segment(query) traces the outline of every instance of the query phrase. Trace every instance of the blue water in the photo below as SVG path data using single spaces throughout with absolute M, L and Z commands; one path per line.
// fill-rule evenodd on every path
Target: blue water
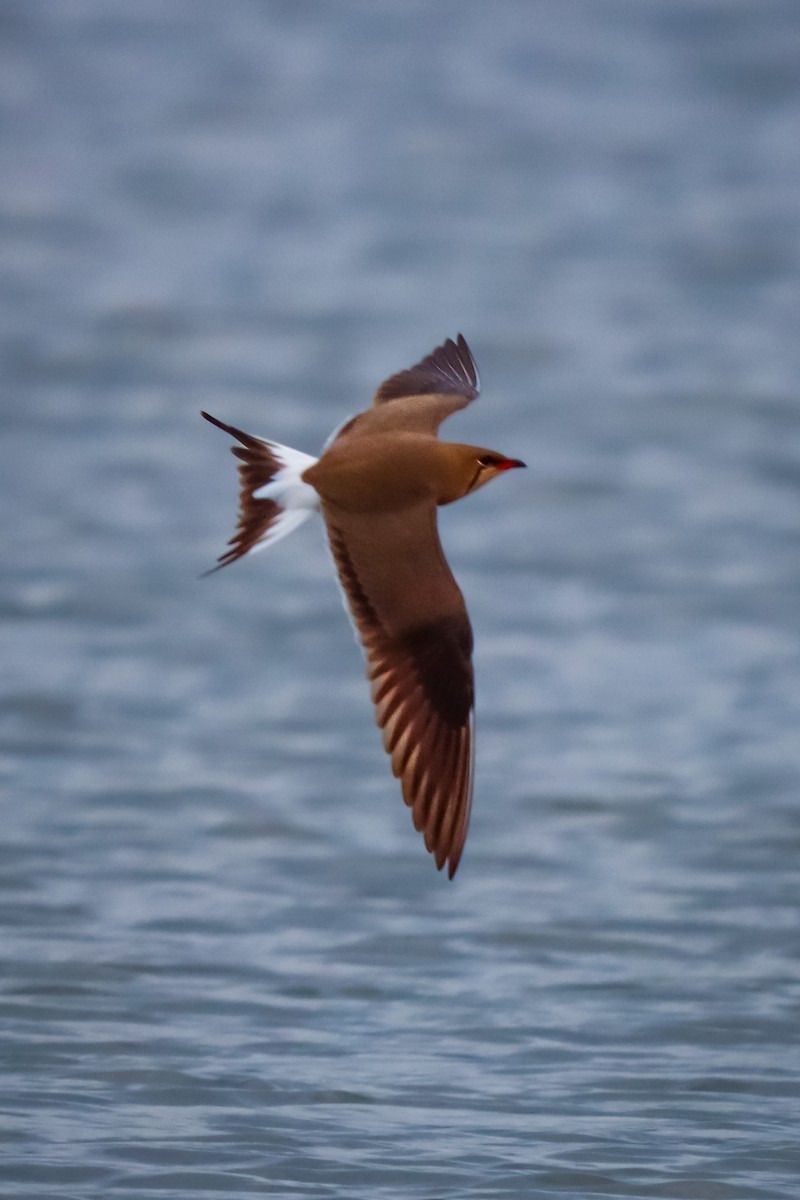
M 260 1197 L 436 1200 L 569 1197 L 754 1200 L 800 1196 L 800 539 L 800 9 L 790 0 L 494 0 L 208 3 L 204 0 L 6 0 L 0 14 L 1 614 L 0 731 L 0 1195 L 27 1200 Z M 475 809 L 465 857 L 452 885 L 434 870 L 391 779 L 320 532 L 309 524 L 271 552 L 201 581 L 234 527 L 236 482 L 226 439 L 199 420 L 198 409 L 313 453 L 340 420 L 365 405 L 376 384 L 461 328 L 482 367 L 483 398 L 443 432 L 524 458 L 530 466 L 442 514 L 442 536 L 475 624 L 479 730 Z

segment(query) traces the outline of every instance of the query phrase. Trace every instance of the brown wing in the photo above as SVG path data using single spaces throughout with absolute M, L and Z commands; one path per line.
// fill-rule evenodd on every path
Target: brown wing
M 449 339 L 413 367 L 390 377 L 376 391 L 372 406 L 349 420 L 332 435 L 330 442 L 367 435 L 395 432 L 412 432 L 435 437 L 442 422 L 449 416 L 468 405 L 478 396 L 480 384 L 476 364 L 464 338 L 460 333 L 455 342 Z
M 252 494 L 254 490 L 270 482 L 283 463 L 275 456 L 269 444 L 232 426 L 226 424 L 205 412 L 200 413 L 205 419 L 239 441 L 242 445 L 232 447 L 233 454 L 242 461 L 239 467 L 240 485 L 239 501 L 240 505 L 237 531 L 227 544 L 232 548 L 218 557 L 218 565 L 205 574 L 210 574 L 235 561 L 249 551 L 264 538 L 273 523 L 280 517 L 284 510 L 280 505 L 269 499 L 255 499 Z
M 454 407 L 462 407 L 478 396 L 480 386 L 477 367 L 464 337 L 459 333 L 455 342 L 450 338 L 414 366 L 392 376 L 383 383 L 376 392 L 373 403 L 377 405 L 403 397 L 434 394 L 458 397 L 463 403 Z
M 377 720 L 395 775 L 401 780 L 403 797 L 440 870 L 448 862 L 450 879 L 456 871 L 466 837 L 471 804 L 474 759 L 473 730 L 474 687 L 472 661 L 472 631 L 461 593 L 446 563 L 437 534 L 435 508 L 427 503 L 398 513 L 354 514 L 324 504 L 323 513 L 335 563 L 367 659 Z

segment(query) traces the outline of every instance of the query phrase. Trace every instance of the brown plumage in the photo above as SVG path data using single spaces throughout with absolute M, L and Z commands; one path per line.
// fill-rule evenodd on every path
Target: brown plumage
M 241 557 L 256 546 L 266 535 L 270 527 L 280 514 L 280 506 L 272 499 L 254 499 L 253 494 L 257 489 L 269 483 L 282 465 L 268 444 L 229 425 L 204 412 L 204 418 L 241 442 L 242 446 L 232 448 L 233 454 L 242 461 L 239 471 L 241 484 L 240 489 L 240 514 L 236 532 L 227 544 L 232 547 L 219 557 L 218 564 L 205 574 L 211 574 Z
M 366 659 L 378 726 L 415 824 L 440 869 L 447 863 L 451 879 L 460 861 L 469 821 L 474 766 L 472 632 L 463 598 L 445 559 L 437 533 L 436 508 L 478 489 L 502 472 L 525 464 L 485 448 L 438 441 L 440 422 L 478 397 L 478 373 L 465 339 L 460 334 L 454 342 L 449 339 L 415 366 L 386 380 L 376 392 L 372 406 L 343 425 L 317 460 L 246 434 L 203 413 L 206 418 L 242 443 L 233 450 L 242 461 L 239 526 L 217 569 L 289 532 L 317 507 L 321 508 L 336 568 Z

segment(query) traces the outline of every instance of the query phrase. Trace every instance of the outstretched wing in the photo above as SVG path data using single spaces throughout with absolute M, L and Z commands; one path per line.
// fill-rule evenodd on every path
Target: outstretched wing
M 435 437 L 443 420 L 475 400 L 479 393 L 479 379 L 476 365 L 464 338 L 460 333 L 454 343 L 450 338 L 416 365 L 389 378 L 378 388 L 371 407 L 348 420 L 331 438 L 330 442 L 367 435 L 396 432 L 411 432 Z
M 448 339 L 413 367 L 395 374 L 382 383 L 375 395 L 373 403 L 377 405 L 405 397 L 436 394 L 455 397 L 463 402 L 453 406 L 453 412 L 458 407 L 462 407 L 479 396 L 480 385 L 477 367 L 464 337 L 459 333 L 455 341 Z
M 472 796 L 474 751 L 474 693 L 471 626 L 460 591 L 446 563 L 437 534 L 435 507 L 421 504 L 399 512 L 368 514 L 346 512 L 324 503 L 323 514 L 336 567 L 367 660 L 377 723 L 383 732 L 383 742 L 416 826 L 440 869 L 447 863 L 450 879 L 457 869 L 467 832 Z

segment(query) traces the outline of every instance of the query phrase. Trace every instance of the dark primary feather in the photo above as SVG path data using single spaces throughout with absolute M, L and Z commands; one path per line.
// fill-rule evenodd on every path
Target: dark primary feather
M 471 401 L 478 396 L 480 384 L 476 364 L 463 335 L 458 334 L 456 341 L 448 339 L 413 367 L 393 375 L 380 386 L 374 397 L 374 403 L 379 404 L 408 396 L 433 394 L 460 395 Z

